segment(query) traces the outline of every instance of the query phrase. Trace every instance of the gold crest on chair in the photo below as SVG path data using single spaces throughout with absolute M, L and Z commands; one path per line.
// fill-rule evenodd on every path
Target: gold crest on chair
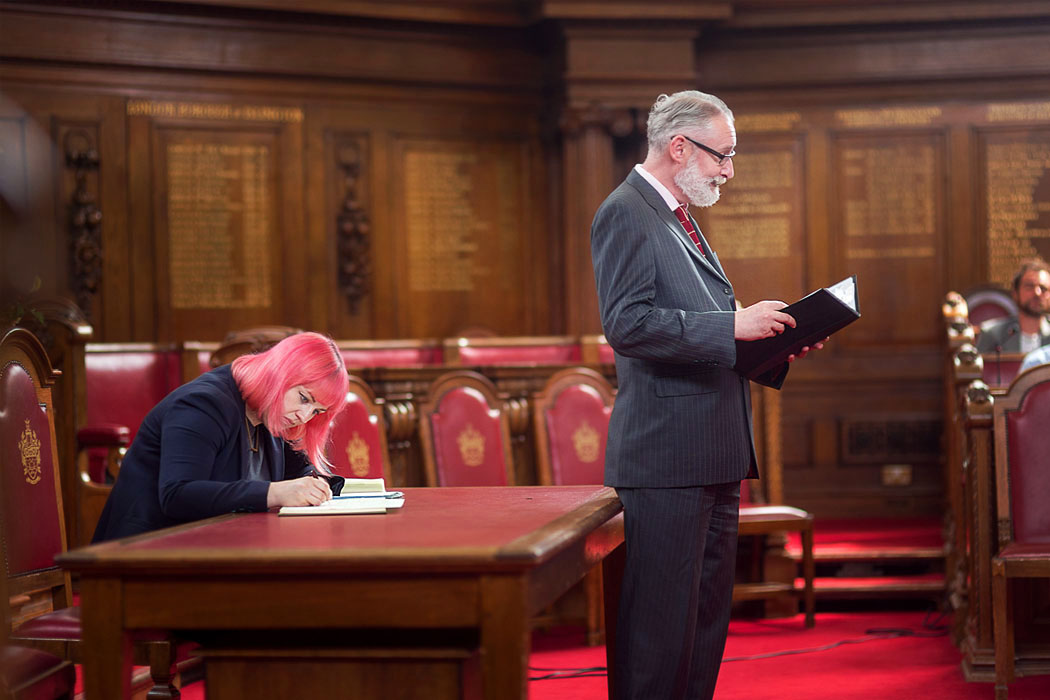
M 370 471 L 370 460 L 369 447 L 365 440 L 361 438 L 359 432 L 355 430 L 347 444 L 346 449 L 348 460 L 351 470 L 355 477 L 364 477 L 368 475 Z
M 576 456 L 581 462 L 592 463 L 597 460 L 600 452 L 601 442 L 601 437 L 596 429 L 589 424 L 584 420 L 576 430 L 572 433 L 572 440 Z
M 485 438 L 472 424 L 468 423 L 465 429 L 461 432 L 457 438 L 457 442 L 463 462 L 468 466 L 475 467 L 479 466 L 484 463 L 485 445 Z
M 25 419 L 25 429 L 21 434 L 18 446 L 27 483 L 34 485 L 40 482 L 42 474 L 41 469 L 41 443 L 35 432 L 30 425 L 30 419 Z

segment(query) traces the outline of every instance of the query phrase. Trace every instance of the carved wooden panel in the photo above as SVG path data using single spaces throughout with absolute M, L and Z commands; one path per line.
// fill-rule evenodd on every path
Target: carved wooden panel
M 299 325 L 305 313 L 301 280 L 305 274 L 302 238 L 301 184 L 294 180 L 300 158 L 294 147 L 301 110 L 283 107 L 199 102 L 134 100 L 128 103 L 135 160 L 134 165 L 145 200 L 133 199 L 133 217 L 151 233 L 141 242 L 151 275 L 156 335 L 163 339 L 182 338 L 220 339 L 230 330 L 260 325 Z
M 1044 122 L 1029 126 L 985 127 L 977 129 L 979 190 L 983 195 L 977 202 L 978 219 L 987 247 L 987 281 L 1009 288 L 1021 260 L 1034 257 L 1050 260 L 1050 125 L 1050 102 L 1032 104 L 1030 110 L 989 109 L 989 116 L 1004 120 L 1016 121 L 1028 117 Z
M 829 201 L 835 243 L 833 260 L 837 278 L 853 273 L 858 275 L 862 320 L 835 337 L 842 348 L 902 344 L 938 344 L 941 329 L 930 321 L 930 314 L 912 305 L 915 299 L 937 299 L 946 287 L 943 256 L 946 244 L 945 201 L 946 160 L 944 134 L 937 132 L 919 132 L 904 129 L 891 131 L 837 132 L 832 145 L 832 189 Z
M 401 281 L 398 314 L 400 328 L 409 336 L 452 335 L 468 327 L 484 327 L 501 334 L 513 334 L 531 318 L 528 289 L 533 286 L 530 235 L 535 220 L 530 195 L 533 166 L 527 143 L 514 139 L 488 139 L 402 138 L 395 143 L 395 201 L 403 203 L 393 211 L 398 233 L 396 263 Z

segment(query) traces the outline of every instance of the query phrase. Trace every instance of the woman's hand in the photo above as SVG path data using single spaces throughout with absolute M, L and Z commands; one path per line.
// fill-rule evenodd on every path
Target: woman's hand
M 332 495 L 327 479 L 311 476 L 291 480 L 271 482 L 267 494 L 267 508 L 287 506 L 319 505 L 331 499 Z

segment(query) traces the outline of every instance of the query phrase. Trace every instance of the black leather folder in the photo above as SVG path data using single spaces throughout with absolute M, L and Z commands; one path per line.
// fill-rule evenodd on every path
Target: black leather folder
M 787 327 L 779 335 L 755 341 L 736 341 L 737 359 L 735 367 L 738 372 L 754 381 L 779 388 L 780 382 L 769 382 L 770 372 L 786 362 L 789 355 L 797 355 L 804 346 L 812 346 L 860 318 L 856 276 L 852 275 L 832 286 L 815 291 L 782 309 L 796 320 L 795 328 Z

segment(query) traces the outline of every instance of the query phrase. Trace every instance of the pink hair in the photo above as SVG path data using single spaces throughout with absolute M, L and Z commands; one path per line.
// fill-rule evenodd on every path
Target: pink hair
M 258 415 L 271 433 L 289 442 L 294 449 L 305 454 L 319 472 L 331 474 L 331 464 L 323 454 L 332 422 L 345 405 L 349 386 L 348 375 L 340 353 L 332 340 L 318 333 L 306 332 L 287 337 L 265 352 L 239 357 L 232 362 L 232 373 L 248 407 Z M 279 420 L 283 413 L 284 396 L 290 388 L 303 385 L 327 410 L 303 424 L 286 428 L 280 427 Z

